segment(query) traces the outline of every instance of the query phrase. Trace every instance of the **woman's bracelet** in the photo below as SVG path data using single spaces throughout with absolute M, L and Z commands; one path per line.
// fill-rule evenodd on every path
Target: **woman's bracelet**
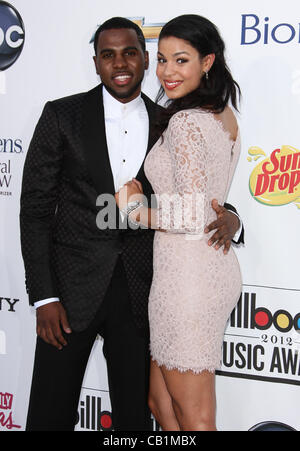
M 133 202 L 129 202 L 122 210 L 120 210 L 124 215 L 128 217 L 128 218 L 133 224 L 138 225 L 139 225 L 137 222 L 133 221 L 129 218 L 129 215 L 134 211 L 138 209 L 143 206 L 143 203 L 139 201 L 131 201 Z

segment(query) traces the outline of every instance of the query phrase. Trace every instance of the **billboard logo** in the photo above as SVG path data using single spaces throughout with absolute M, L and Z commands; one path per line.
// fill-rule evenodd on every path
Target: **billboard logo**
M 273 289 L 269 287 L 256 287 L 256 292 L 243 292 L 236 307 L 232 313 L 225 332 L 223 346 L 222 369 L 216 373 L 222 376 L 253 379 L 277 383 L 284 383 L 300 386 L 299 378 L 300 374 L 300 313 L 296 306 L 299 298 L 299 290 Z M 257 305 L 258 296 L 264 299 L 263 305 Z M 264 304 L 268 298 L 268 304 Z M 282 304 L 284 298 L 284 306 Z
M 0 0 L 0 71 L 4 71 L 14 64 L 20 55 L 24 46 L 25 34 L 25 28 L 21 17 L 18 11 L 10 4 L 4 1 Z
M 265 205 L 276 206 L 285 205 L 291 203 L 295 203 L 298 208 L 300 208 L 300 151 L 288 145 L 283 145 L 282 147 L 273 151 L 269 157 L 267 157 L 264 151 L 258 147 L 251 147 L 248 151 L 248 162 L 256 161 L 262 157 L 266 156 L 253 170 L 250 176 L 249 187 L 251 194 L 257 201 Z
M 103 430 L 104 431 L 109 431 L 113 429 L 111 414 L 111 412 L 107 411 L 101 411 L 101 398 L 87 395 L 84 401 L 80 401 L 80 409 L 78 413 L 78 419 L 77 423 L 80 423 L 80 428 L 88 430 L 97 431 Z
M 249 329 L 268 330 L 272 326 L 278 331 L 282 333 L 287 333 L 294 329 L 296 332 L 300 331 L 300 312 L 293 316 L 287 310 L 279 309 L 273 313 L 268 309 L 264 307 L 256 307 L 256 293 L 249 293 L 245 292 L 241 297 L 236 307 L 233 311 L 231 315 L 229 324 L 231 328 L 240 328 Z
M 103 394 L 104 397 L 89 395 L 85 395 L 83 399 L 79 402 L 76 425 L 77 430 L 98 431 L 113 431 L 113 426 L 111 409 L 108 392 Z M 153 431 L 160 431 L 160 426 L 154 418 L 152 417 Z M 90 393 L 90 390 L 87 392 Z M 104 406 L 108 406 L 105 408 Z

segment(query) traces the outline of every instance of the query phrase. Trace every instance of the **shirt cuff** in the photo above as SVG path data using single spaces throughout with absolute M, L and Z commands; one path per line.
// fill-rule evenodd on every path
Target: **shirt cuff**
M 60 298 L 49 298 L 47 299 L 35 302 L 34 305 L 34 306 L 36 309 L 44 305 L 54 302 L 60 302 L 59 299 Z
M 241 234 L 243 225 L 241 220 L 238 214 L 235 212 L 231 210 L 229 211 L 234 214 L 238 217 L 240 222 L 240 226 L 233 238 L 232 240 L 235 242 L 238 242 Z

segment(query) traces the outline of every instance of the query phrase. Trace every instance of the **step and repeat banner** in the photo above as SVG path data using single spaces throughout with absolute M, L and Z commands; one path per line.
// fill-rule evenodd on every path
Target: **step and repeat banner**
M 196 13 L 207 17 L 217 25 L 226 43 L 228 64 L 241 87 L 243 96 L 238 118 L 242 137 L 242 151 L 228 201 L 237 207 L 245 227 L 245 246 L 236 249 L 243 275 L 243 293 L 229 320 L 224 339 L 222 367 L 216 378 L 217 400 L 217 426 L 220 431 L 300 430 L 299 408 L 300 396 L 300 287 L 299 272 L 300 176 L 300 143 L 299 120 L 300 94 L 300 18 L 298 4 L 293 0 L 281 2 L 251 0 L 244 2 L 212 0 L 208 2 L 192 0 L 177 4 L 170 0 L 145 2 L 135 0 L 108 2 L 97 0 L 11 0 L 10 2 L 0 1 L 0 269 L 0 431 L 24 430 L 28 404 L 35 345 L 35 311 L 29 306 L 24 284 L 24 271 L 19 239 L 19 204 L 23 166 L 34 129 L 46 101 L 89 90 L 99 82 L 94 67 L 92 37 L 98 25 L 112 16 L 123 16 L 136 21 L 142 28 L 147 39 L 147 48 L 150 54 L 150 67 L 146 74 L 143 86 L 143 91 L 155 100 L 159 86 L 155 76 L 157 37 L 161 26 L 171 18 L 184 13 Z M 86 372 L 78 408 L 77 431 L 112 430 L 105 361 L 102 354 L 102 342 L 100 338 L 95 343 Z M 153 429 L 159 428 L 153 420 Z

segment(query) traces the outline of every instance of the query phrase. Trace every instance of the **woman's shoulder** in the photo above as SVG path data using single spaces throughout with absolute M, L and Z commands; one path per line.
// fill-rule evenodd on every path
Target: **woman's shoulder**
M 209 112 L 207 110 L 200 108 L 189 109 L 181 110 L 175 113 L 171 118 L 169 122 L 169 128 L 186 127 L 199 126 L 201 122 L 205 120 L 208 116 Z
M 168 143 L 172 146 L 174 142 L 181 141 L 186 146 L 187 143 L 192 144 L 199 145 L 199 140 L 206 141 L 207 131 L 209 128 L 208 115 L 206 110 L 198 108 L 192 109 L 187 109 L 176 112 L 171 118 L 165 134 Z

